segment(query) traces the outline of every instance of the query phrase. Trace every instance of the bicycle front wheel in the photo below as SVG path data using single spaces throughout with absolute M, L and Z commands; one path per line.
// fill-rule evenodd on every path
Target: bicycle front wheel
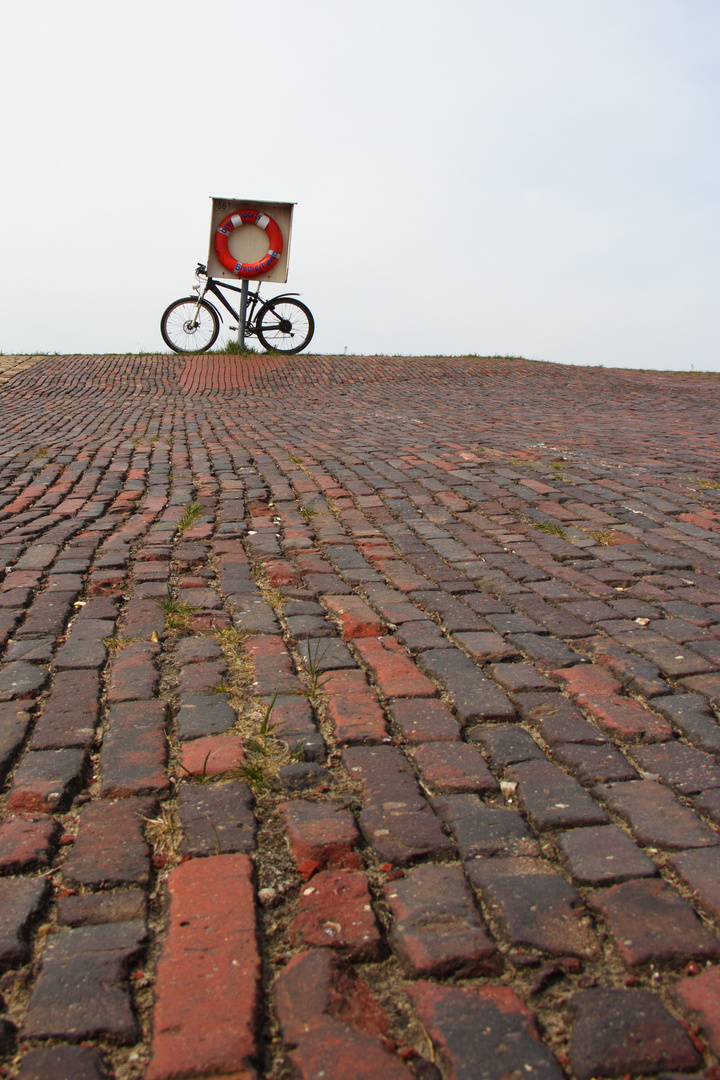
M 301 302 L 293 298 L 280 297 L 266 302 L 258 314 L 256 325 L 257 335 L 261 343 L 266 349 L 291 354 L 298 353 L 306 347 L 312 339 L 314 331 L 314 319 L 309 309 Z
M 161 333 L 164 341 L 175 353 L 196 354 L 205 352 L 212 347 L 218 336 L 219 330 L 219 319 L 213 307 L 204 300 L 199 300 L 195 297 L 187 297 L 176 301 L 167 308 L 161 319 Z

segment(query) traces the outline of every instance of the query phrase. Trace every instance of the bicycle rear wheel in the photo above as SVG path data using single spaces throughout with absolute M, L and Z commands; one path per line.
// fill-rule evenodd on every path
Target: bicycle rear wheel
M 163 340 L 175 353 L 196 354 L 205 352 L 212 347 L 219 333 L 219 319 L 213 307 L 204 300 L 199 300 L 195 297 L 186 297 L 173 302 L 163 314 L 160 327 Z
M 257 335 L 262 345 L 267 349 L 290 354 L 299 353 L 308 345 L 314 335 L 314 319 L 309 309 L 301 302 L 293 298 L 281 297 L 267 301 L 261 309 L 257 317 L 256 326 Z

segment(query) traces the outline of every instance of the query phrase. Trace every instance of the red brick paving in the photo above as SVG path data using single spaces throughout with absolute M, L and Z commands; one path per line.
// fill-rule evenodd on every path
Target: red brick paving
M 0 764 L 4 786 L 0 841 L 0 1077 L 248 1080 L 507 1077 L 720 1076 L 720 723 L 720 380 L 716 376 L 576 368 L 498 359 L 75 356 L 0 360 Z M 267 742 L 257 744 L 259 720 L 274 699 Z M 173 626 L 167 599 L 186 612 Z

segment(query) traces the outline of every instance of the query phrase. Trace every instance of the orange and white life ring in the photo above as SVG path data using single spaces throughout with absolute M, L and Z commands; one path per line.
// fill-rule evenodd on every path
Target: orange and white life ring
M 259 210 L 241 209 L 226 216 L 217 228 L 214 238 L 214 250 L 223 267 L 240 278 L 256 278 L 266 273 L 276 264 L 283 250 L 283 235 L 277 223 L 268 215 Z M 253 224 L 267 231 L 269 247 L 267 254 L 258 263 L 239 263 L 230 252 L 228 244 L 229 236 L 233 229 L 244 224 Z

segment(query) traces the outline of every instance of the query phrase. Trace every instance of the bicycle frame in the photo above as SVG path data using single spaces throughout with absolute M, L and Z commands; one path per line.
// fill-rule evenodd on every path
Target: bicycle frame
M 240 316 L 239 311 L 235 310 L 220 290 L 227 290 L 238 293 L 242 293 L 242 287 L 234 285 L 205 276 L 203 284 L 198 289 L 198 300 L 207 299 L 207 293 L 212 293 L 234 319 L 239 320 Z M 248 305 L 245 318 L 245 335 L 251 335 L 256 333 L 255 325 L 253 319 L 257 305 L 266 303 L 260 296 L 259 292 L 248 291 Z M 299 293 L 286 293 L 271 299 L 278 300 L 285 296 L 297 296 Z M 218 309 L 214 308 L 219 318 L 224 322 L 222 314 Z

